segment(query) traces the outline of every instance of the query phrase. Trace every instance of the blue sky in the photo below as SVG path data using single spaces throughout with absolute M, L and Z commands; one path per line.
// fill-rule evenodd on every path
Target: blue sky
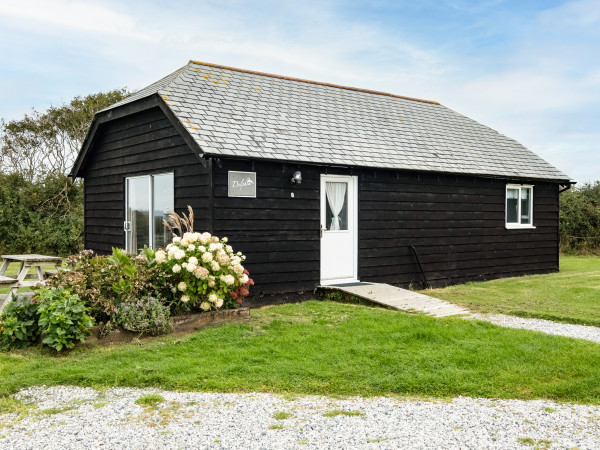
M 381 1 L 168 1 L 135 1 L 1 0 L 0 5 L 0 118 L 18 119 L 32 107 L 42 109 L 69 101 L 72 97 L 122 87 L 136 90 L 166 75 L 192 59 L 435 100 L 517 140 L 581 183 L 600 179 L 600 0 L 552 1 L 469 1 L 465 0 Z

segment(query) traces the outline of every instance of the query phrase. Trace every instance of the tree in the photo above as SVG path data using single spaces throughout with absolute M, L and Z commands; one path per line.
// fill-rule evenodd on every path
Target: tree
M 34 109 L 19 120 L 6 121 L 2 118 L 0 129 L 0 171 L 6 174 L 17 173 L 30 182 L 47 177 L 52 174 L 66 174 L 71 168 L 82 144 L 95 113 L 121 100 L 130 94 L 125 88 L 75 98 L 68 104 L 59 107 L 51 106 L 43 113 Z
M 579 187 L 574 188 L 561 194 L 560 199 L 560 228 L 561 250 L 567 253 L 587 253 L 600 254 L 600 181 L 591 184 L 587 183 Z

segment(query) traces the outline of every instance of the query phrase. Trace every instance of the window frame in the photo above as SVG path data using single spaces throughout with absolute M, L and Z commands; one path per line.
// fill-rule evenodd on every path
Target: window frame
M 533 224 L 534 187 L 534 185 L 526 184 L 507 184 L 505 190 L 505 225 L 506 229 L 533 229 L 537 228 Z M 518 210 L 517 215 L 518 219 L 518 223 L 508 222 L 508 189 L 517 189 L 519 193 L 517 204 L 518 204 Z M 522 193 L 523 189 L 530 189 L 529 221 L 530 222 L 525 224 L 521 223 L 521 215 Z
M 129 246 L 130 244 L 128 239 L 129 227 L 131 222 L 128 216 L 129 186 L 128 180 L 140 178 L 148 178 L 149 200 L 149 242 L 148 247 L 154 249 L 155 244 L 154 239 L 154 176 L 171 175 L 173 180 L 173 207 L 175 204 L 175 175 L 174 171 L 169 171 L 167 172 L 160 172 L 124 177 L 125 191 L 125 219 L 124 223 L 125 245 L 125 250 L 129 252 Z M 140 251 L 138 248 L 138 254 Z

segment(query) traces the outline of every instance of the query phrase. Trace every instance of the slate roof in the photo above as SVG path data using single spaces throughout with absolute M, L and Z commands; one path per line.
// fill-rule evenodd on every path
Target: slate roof
M 254 72 L 206 63 L 190 61 L 186 66 L 116 104 L 112 108 L 158 93 L 206 154 L 214 155 L 339 165 L 441 172 L 512 178 L 569 181 L 569 177 L 514 140 L 435 102 Z

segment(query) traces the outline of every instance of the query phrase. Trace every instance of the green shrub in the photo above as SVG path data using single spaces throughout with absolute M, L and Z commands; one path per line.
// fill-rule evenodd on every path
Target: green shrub
M 600 180 L 593 184 L 586 184 L 560 194 L 560 241 L 561 251 L 566 253 L 587 254 L 585 253 L 600 254 Z
M 39 317 L 37 300 L 24 296 L 13 296 L 12 300 L 7 304 L 0 318 L 0 348 L 4 349 L 15 348 L 26 348 L 38 339 L 39 335 L 38 321 Z
M 154 297 L 147 297 L 137 300 L 123 301 L 117 308 L 115 316 L 116 323 L 124 328 L 124 329 L 142 334 L 147 334 L 156 335 L 168 333 L 172 330 L 172 321 L 169 306 L 165 305 L 158 299 Z
M 64 348 L 73 348 L 78 341 L 83 342 L 90 333 L 89 329 L 93 326 L 93 319 L 87 314 L 89 310 L 83 303 L 79 296 L 63 289 L 49 288 L 42 288 L 37 296 L 39 303 L 38 311 L 39 315 L 38 323 L 43 337 L 42 343 L 60 351 Z
M 0 173 L 0 253 L 9 254 L 35 253 L 65 255 L 76 253 L 83 247 L 83 187 L 81 183 L 74 183 L 67 177 L 61 174 L 49 175 L 44 178 L 32 182 L 17 174 L 8 175 Z
M 139 298 L 159 295 L 167 301 L 173 296 L 174 287 L 170 284 L 169 277 L 159 268 L 153 258 L 153 251 L 146 249 L 142 255 L 135 256 L 114 247 L 112 255 L 106 256 L 95 255 L 92 250 L 85 250 L 76 255 L 68 257 L 65 263 L 66 271 L 61 271 L 48 279 L 47 285 L 56 288 L 67 288 L 73 293 L 78 295 L 86 306 L 90 308 L 90 313 L 97 322 L 109 322 L 114 315 L 119 304 L 129 298 Z

